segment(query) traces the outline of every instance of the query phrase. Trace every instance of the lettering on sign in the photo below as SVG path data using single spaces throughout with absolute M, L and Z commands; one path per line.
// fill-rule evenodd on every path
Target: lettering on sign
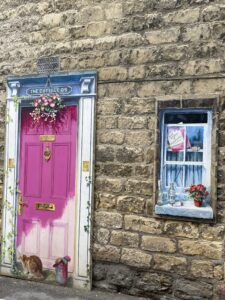
M 47 94 L 52 94 L 56 93 L 60 95 L 67 95 L 71 94 L 72 90 L 72 87 L 68 86 L 59 86 L 57 87 L 50 87 L 46 88 L 44 87 L 34 88 L 30 88 L 26 90 L 27 95 L 34 96 L 46 95 Z

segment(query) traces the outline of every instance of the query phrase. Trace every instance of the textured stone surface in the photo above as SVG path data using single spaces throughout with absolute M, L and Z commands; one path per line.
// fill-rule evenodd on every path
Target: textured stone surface
M 192 275 L 198 278 L 201 277 L 209 278 L 213 278 L 213 263 L 209 261 L 207 261 L 193 260 L 191 264 L 191 271 Z
M 111 234 L 111 238 L 110 243 L 113 245 L 118 246 L 122 246 L 133 247 L 137 248 L 139 243 L 139 238 L 138 234 L 132 233 L 125 231 L 112 231 Z
M 113 228 L 122 228 L 122 215 L 121 215 L 118 213 L 114 213 L 108 212 L 100 211 L 95 213 L 95 221 L 98 226 Z
M 152 218 L 148 218 L 140 217 L 133 215 L 126 215 L 124 220 L 125 224 L 125 229 L 128 230 L 153 234 L 158 234 L 162 233 L 162 223 Z
M 186 258 L 182 257 L 172 256 L 157 254 L 155 255 L 154 256 L 154 269 L 158 270 L 167 271 L 175 271 L 182 274 L 186 273 L 187 263 L 187 262 Z
M 178 246 L 180 252 L 184 254 L 190 255 L 194 255 L 215 259 L 221 259 L 223 254 L 223 246 L 221 242 L 212 242 L 184 240 L 183 241 L 179 241 Z
M 151 255 L 135 249 L 128 249 L 124 248 L 123 250 L 122 248 L 121 262 L 128 265 L 136 267 L 145 268 L 149 268 L 151 263 L 152 257 Z
M 224 277 L 224 245 L 225 207 L 224 177 L 225 173 L 225 105 L 224 96 L 220 97 L 218 156 L 217 223 L 212 225 L 193 222 L 158 220 L 153 217 L 154 200 L 153 193 L 155 149 L 155 128 L 157 121 L 155 110 L 156 99 L 170 100 L 170 108 L 180 107 L 181 99 L 202 99 L 225 94 L 224 68 L 225 62 L 224 50 L 225 34 L 225 3 L 221 0 L 143 0 L 111 1 L 87 0 L 23 1 L 8 0 L 1 2 L 0 23 L 1 32 L 0 43 L 1 58 L 0 65 L 0 194 L 2 190 L 4 162 L 5 108 L 5 80 L 8 75 L 20 75 L 36 73 L 36 62 L 39 57 L 57 55 L 60 59 L 60 70 L 65 72 L 94 70 L 98 72 L 96 109 L 94 209 L 94 285 L 112 291 L 118 291 L 138 296 L 143 295 L 151 299 L 173 300 L 182 299 L 211 299 Z M 196 100 L 190 101 L 185 107 L 196 107 Z M 201 105 L 206 105 L 203 99 Z
M 193 281 L 178 279 L 175 286 L 175 291 L 174 295 L 180 299 L 195 300 L 206 299 L 210 299 L 213 295 L 213 289 L 212 285 L 205 282 L 199 281 Z
M 146 250 L 159 252 L 163 252 L 174 253 L 176 250 L 176 244 L 174 240 L 167 238 L 163 237 L 149 236 L 144 236 L 143 235 L 142 240 L 141 248 Z

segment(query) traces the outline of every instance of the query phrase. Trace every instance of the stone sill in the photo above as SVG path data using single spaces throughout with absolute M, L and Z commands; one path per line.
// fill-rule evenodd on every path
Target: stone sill
M 162 215 L 183 217 L 194 218 L 211 220 L 214 218 L 213 213 L 213 209 L 208 205 L 204 207 L 196 207 L 193 202 L 194 201 L 184 201 L 182 206 L 173 206 L 170 204 L 159 205 L 155 204 L 155 214 L 158 215 Z

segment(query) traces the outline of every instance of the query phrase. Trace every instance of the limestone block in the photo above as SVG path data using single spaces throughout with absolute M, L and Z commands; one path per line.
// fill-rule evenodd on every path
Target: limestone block
M 50 13 L 52 14 L 47 14 L 43 16 L 42 22 L 45 27 L 50 28 L 56 27 L 60 26 L 63 22 L 64 17 L 62 13 Z
M 99 132 L 98 139 L 100 143 L 105 144 L 109 144 L 122 145 L 124 142 L 125 134 L 123 132 L 117 131 L 113 130 L 115 131 L 109 131 Z
M 155 152 L 154 149 L 150 148 L 148 148 L 146 154 L 146 163 L 153 163 L 154 161 Z M 153 129 L 153 127 L 149 128 L 152 129 Z
M 178 41 L 180 34 L 180 28 L 178 27 L 174 27 L 176 28 L 172 28 L 161 30 L 157 30 L 149 32 L 146 33 L 146 38 L 150 44 L 156 44 L 171 43 L 175 43 Z
M 151 145 L 153 142 L 154 138 L 152 133 L 147 131 L 127 131 L 125 135 L 125 143 L 128 145 Z M 121 145 L 123 142 L 122 140 Z
M 156 4 L 156 7 L 161 10 L 165 10 L 172 9 L 176 8 L 180 6 L 179 4 L 180 3 L 176 1 L 178 0 L 158 0 Z
M 126 231 L 115 231 L 115 230 L 111 232 L 111 236 L 110 243 L 111 244 L 115 246 L 118 246 L 133 247 L 131 248 L 136 247 L 134 248 L 138 247 L 139 241 L 139 235 L 135 233 L 131 233 Z
M 106 21 L 101 21 L 99 22 L 94 22 L 88 23 L 86 31 L 87 36 L 92 37 L 100 37 L 109 33 L 109 29 L 108 24 Z
M 133 79 L 143 79 L 145 76 L 145 66 L 132 66 L 134 67 L 130 67 L 128 71 L 128 78 Z
M 187 261 L 186 258 L 182 257 L 171 256 L 158 254 L 155 254 L 154 257 L 154 269 L 156 269 L 166 271 L 170 271 L 174 270 L 177 272 L 182 273 L 182 274 L 186 272 L 187 265 Z
M 79 19 L 81 23 L 84 23 L 96 21 L 100 21 L 104 20 L 104 11 L 102 7 L 100 6 L 93 6 L 91 7 L 87 6 L 89 7 L 85 7 L 80 11 L 79 16 L 80 14 Z
M 127 78 L 127 73 L 128 73 L 126 68 L 124 67 L 116 66 L 118 67 L 113 67 L 101 68 L 99 71 L 99 80 L 126 80 Z
M 127 147 L 119 148 L 116 153 L 116 158 L 118 162 L 125 163 L 132 163 L 143 162 L 144 160 L 144 153 L 142 148 L 137 147 L 133 147 L 129 146 L 130 147 L 125 146 Z
M 142 240 L 141 248 L 145 250 L 157 252 L 161 252 L 172 253 L 176 252 L 176 244 L 174 240 L 167 238 L 159 236 L 144 236 L 143 235 Z
M 209 278 L 213 278 L 213 272 L 214 268 L 213 267 L 213 263 L 210 261 L 197 260 L 193 260 L 191 263 L 191 274 L 196 277 L 198 278 L 200 277 Z
M 152 194 L 152 188 L 153 190 L 152 184 L 151 182 L 139 180 L 130 179 L 126 181 L 125 190 L 129 193 L 138 195 L 142 195 L 151 196 Z
M 109 4 L 108 4 L 105 10 L 106 19 L 111 19 L 122 18 L 123 14 L 123 12 L 122 3 L 111 3 Z
M 185 42 L 197 42 L 201 40 L 207 40 L 209 39 L 211 34 L 211 30 L 210 25 L 206 24 L 197 24 L 187 27 L 185 27 L 183 32 L 182 33 L 182 40 Z
M 146 114 L 149 115 L 149 114 L 154 112 L 155 110 L 155 100 L 154 98 L 150 98 L 150 95 L 148 95 L 148 98 L 139 98 L 135 97 L 124 101 L 124 113 L 128 115 L 142 115 Z
M 109 50 L 114 48 L 116 43 L 117 37 L 115 36 L 104 36 L 106 37 L 97 38 L 95 41 L 95 48 L 98 50 Z
M 225 16 L 225 5 L 221 4 L 222 5 L 218 5 L 214 4 L 215 5 L 210 5 L 203 9 L 202 14 L 203 21 L 207 22 L 211 21 L 224 20 Z
M 109 230 L 104 228 L 99 228 L 101 229 L 97 230 L 97 239 L 98 243 L 105 245 L 108 244 L 109 240 L 110 232 Z
M 196 255 L 208 258 L 217 259 L 221 259 L 223 254 L 223 246 L 221 242 L 216 242 L 202 241 L 198 240 L 198 241 L 185 240 L 181 240 L 178 244 L 179 251 L 184 254 L 194 256 L 192 255 Z
M 214 271 L 213 272 L 214 278 L 219 279 L 217 280 L 222 280 L 224 277 L 224 265 L 218 265 L 214 267 Z
M 96 187 L 99 191 L 109 192 L 109 193 L 113 192 L 116 193 L 120 193 L 124 188 L 124 182 L 120 179 L 107 178 L 97 177 L 95 181 Z
M 136 196 L 137 197 L 129 196 L 119 196 L 117 200 L 117 207 L 118 211 L 136 213 L 143 213 L 144 211 L 146 201 L 144 198 Z
M 93 259 L 95 260 L 102 261 L 119 262 L 120 258 L 120 249 L 114 246 L 104 245 L 94 244 L 93 251 Z
M 172 77 L 177 75 L 177 68 L 175 63 L 173 62 L 174 63 L 155 64 L 146 66 L 146 77 L 150 78 L 155 77 L 162 77 L 160 76 L 167 77 Z M 163 52 L 164 59 L 169 60 L 167 59 L 171 57 L 171 54 L 174 58 L 175 56 L 175 60 L 179 60 L 180 54 L 176 51 L 172 53 L 171 48 L 170 46 L 168 53 L 163 46 L 163 48 L 164 54 Z M 185 53 L 181 53 L 182 57 L 184 54 Z M 175 49 L 172 46 L 173 50 Z
M 134 49 L 130 51 L 130 53 L 129 60 L 130 64 L 138 65 L 143 64 L 155 62 L 160 60 L 161 51 L 160 47 L 156 46 L 149 46 L 149 47 Z
M 149 218 L 141 217 L 133 215 L 125 215 L 124 221 L 125 223 L 125 229 L 134 231 L 147 233 L 152 234 L 158 234 L 162 233 L 162 227 L 163 223 L 160 221 L 156 220 L 153 218 Z
M 101 174 L 108 176 L 117 177 L 130 177 L 132 174 L 133 169 L 132 166 L 127 165 L 115 164 L 106 164 L 108 165 L 103 165 L 101 169 Z
M 135 169 L 135 176 L 139 177 L 150 178 L 150 176 L 153 176 L 153 170 L 154 170 L 153 166 L 136 166 Z
M 156 293 L 157 296 L 161 292 L 163 292 L 168 295 L 171 293 L 172 283 L 173 281 L 171 276 L 169 276 L 162 274 L 152 273 L 151 271 L 149 272 L 142 272 L 138 273 L 135 282 L 135 287 L 139 290 L 144 292 L 144 294 L 148 293 L 152 296 L 152 293 Z
M 110 209 L 114 209 L 116 206 L 116 199 L 115 195 L 110 194 L 106 193 L 97 192 L 95 196 L 95 201 L 97 210 L 98 209 L 106 209 L 104 210 Z
M 224 238 L 225 226 L 223 225 L 209 226 L 201 225 L 200 228 L 201 236 L 205 239 L 211 241 L 222 241 Z
M 129 48 L 134 47 L 147 45 L 147 44 L 146 40 L 141 36 L 143 35 L 133 32 L 129 32 L 117 36 L 116 39 L 116 44 L 115 42 L 116 47 L 125 47 Z
M 135 83 L 131 83 L 129 82 L 127 83 L 116 83 L 114 84 L 112 83 L 108 85 L 108 95 L 111 97 L 122 97 L 124 98 L 129 97 L 133 97 L 136 92 L 135 87 Z
M 126 117 L 122 117 L 122 116 L 118 118 L 118 128 L 121 129 L 142 129 L 147 128 L 147 118 L 144 116 L 140 116 Z
M 184 223 L 172 221 L 167 221 L 164 226 L 163 231 L 166 235 L 170 235 L 176 237 L 196 238 L 198 238 L 199 237 L 198 226 L 192 223 L 188 223 L 186 222 Z
M 96 148 L 96 161 L 101 162 L 105 162 L 114 161 L 114 149 L 111 147 L 110 146 L 98 145 Z
M 145 253 L 139 250 L 133 249 L 128 249 L 124 248 L 123 250 L 122 248 L 121 262 L 128 265 L 141 268 L 149 268 L 152 259 L 152 255 Z
M 223 61 L 220 59 L 203 59 L 201 60 L 191 60 L 186 63 L 186 62 L 179 65 L 179 71 L 178 71 L 180 75 L 203 75 L 221 72 L 223 69 Z
M 213 288 L 212 284 L 208 283 L 198 280 L 188 280 L 178 279 L 175 284 L 175 290 L 174 295 L 180 299 L 191 299 L 189 300 L 196 299 L 210 299 L 213 295 Z
M 163 45 L 161 49 L 162 53 L 161 54 L 162 60 L 167 61 L 180 61 L 185 60 L 188 56 L 190 52 L 190 47 L 189 47 L 186 45 L 175 45 L 177 46 L 171 45 Z M 176 71 L 177 69 L 177 67 L 176 67 L 173 62 L 173 69 L 174 67 Z M 161 76 L 163 75 L 162 73 Z M 169 65 L 168 66 L 169 68 Z
M 117 229 L 122 228 L 122 215 L 118 213 L 112 212 L 108 212 L 100 211 L 95 213 L 95 224 L 100 227 L 112 228 Z
M 198 8 L 194 8 L 190 9 L 184 9 L 172 12 L 164 16 L 164 20 L 167 24 L 170 23 L 186 24 L 187 23 L 194 23 L 198 21 L 200 17 L 200 9 Z
M 94 45 L 94 40 L 92 39 L 80 39 L 82 40 L 77 40 L 72 42 L 72 48 L 74 53 L 86 50 L 93 49 Z
M 109 115 L 120 114 L 121 110 L 122 103 L 121 105 L 121 100 L 117 99 L 104 98 L 104 99 L 97 102 L 97 114 L 105 115 Z
M 118 118 L 116 117 L 112 117 L 106 116 L 108 117 L 102 117 L 100 116 L 97 120 L 97 129 L 115 129 L 119 126 L 117 125 L 118 123 Z

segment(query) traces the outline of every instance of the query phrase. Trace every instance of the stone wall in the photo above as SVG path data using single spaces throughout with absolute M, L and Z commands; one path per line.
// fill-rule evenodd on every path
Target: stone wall
M 95 202 L 93 250 L 93 285 L 110 290 L 159 299 L 218 299 L 220 292 L 225 294 L 224 277 L 224 268 L 225 194 L 224 190 L 225 134 L 224 122 L 225 116 L 225 104 L 223 96 L 225 91 L 225 79 L 223 74 L 225 63 L 224 47 L 225 37 L 225 0 L 130 0 L 124 1 L 108 0 L 37 0 L 4 0 L 0 5 L 0 78 L 3 91 L 6 76 L 10 74 L 27 74 L 36 73 L 36 61 L 40 56 L 59 55 L 62 71 L 73 71 L 94 69 L 98 71 L 98 92 L 97 109 Z M 155 126 L 155 99 L 207 98 L 220 95 L 219 128 L 217 223 L 213 225 L 190 222 L 160 220 L 153 218 L 153 177 Z M 3 158 L 4 123 L 3 121 L 5 96 L 1 94 L 0 162 L 2 168 Z

